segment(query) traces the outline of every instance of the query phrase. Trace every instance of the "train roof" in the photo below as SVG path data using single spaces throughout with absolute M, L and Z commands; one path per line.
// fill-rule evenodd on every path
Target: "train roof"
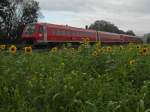
M 97 31 L 104 34 L 115 35 L 119 35 L 131 37 L 137 38 L 141 38 L 138 36 L 136 36 L 124 34 L 120 34 L 108 32 L 102 31 Z
M 74 30 L 80 31 L 83 32 L 81 31 L 92 32 L 97 32 L 94 30 L 89 30 L 82 28 L 73 27 L 68 25 L 59 25 L 46 23 L 36 23 L 38 24 L 45 25 L 45 24 L 50 27 L 58 28 L 62 29 L 60 28 L 64 29 L 65 27 L 65 29 Z
M 108 32 L 102 31 L 97 31 L 100 33 L 112 35 L 120 35 L 120 34 Z

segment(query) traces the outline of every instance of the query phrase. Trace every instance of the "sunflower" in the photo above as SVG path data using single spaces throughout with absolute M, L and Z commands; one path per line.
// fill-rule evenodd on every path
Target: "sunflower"
M 95 50 L 92 54 L 93 57 L 97 57 L 98 56 L 98 52 L 96 51 Z
M 136 61 L 134 60 L 130 60 L 129 63 L 131 65 L 135 64 Z
M 9 52 L 13 54 L 15 54 L 17 50 L 16 46 L 12 45 L 11 46 L 9 49 Z
M 84 38 L 83 42 L 84 41 L 85 42 L 89 42 L 90 40 L 88 37 Z
M 0 45 L 0 49 L 5 49 L 6 47 L 6 45 Z
M 58 48 L 56 47 L 52 48 L 51 51 L 52 53 L 56 53 L 58 50 Z
M 112 52 L 112 48 L 111 47 L 107 47 L 107 52 L 111 53 Z
M 88 38 L 84 38 L 83 42 L 83 46 L 86 47 L 88 47 L 90 42 L 90 39 Z
M 137 44 L 136 48 L 139 49 L 142 47 L 138 45 Z
M 145 47 L 141 49 L 140 52 L 142 55 L 146 56 L 148 53 L 148 49 L 149 48 Z
M 25 48 L 25 53 L 29 54 L 32 53 L 32 47 L 25 47 L 24 50 Z

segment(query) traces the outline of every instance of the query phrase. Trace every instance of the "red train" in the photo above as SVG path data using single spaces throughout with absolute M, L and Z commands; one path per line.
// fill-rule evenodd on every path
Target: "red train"
M 104 32 L 100 31 L 90 30 L 79 28 L 72 27 L 65 25 L 58 25 L 42 23 L 37 23 L 35 24 L 31 24 L 26 26 L 23 32 L 22 37 L 22 38 L 25 42 L 33 44 L 33 43 L 37 44 L 44 43 L 64 43 L 68 42 L 75 43 L 82 43 L 84 39 L 88 37 L 91 43 L 93 42 L 100 41 L 105 44 L 118 44 L 135 43 L 141 43 L 142 41 L 141 39 L 135 36 L 132 36 L 119 34 Z

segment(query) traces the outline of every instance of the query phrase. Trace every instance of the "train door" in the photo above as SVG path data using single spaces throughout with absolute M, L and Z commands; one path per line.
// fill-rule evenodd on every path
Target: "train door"
M 38 35 L 39 33 L 38 37 L 39 35 L 39 40 L 44 40 L 44 29 L 42 25 L 40 25 L 39 28 Z
M 96 37 L 97 35 L 96 40 L 97 41 L 101 41 L 101 36 L 99 32 L 98 31 Z
M 46 25 L 40 25 L 39 28 L 39 40 L 46 42 L 47 42 L 47 36 Z

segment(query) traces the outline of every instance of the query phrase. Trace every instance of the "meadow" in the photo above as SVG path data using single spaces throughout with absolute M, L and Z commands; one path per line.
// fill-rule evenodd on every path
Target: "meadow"
M 33 51 L 31 47 L 27 47 L 21 52 L 14 46 L 9 47 L 9 49 L 1 45 L 0 56 L 0 112 L 150 112 L 150 60 L 149 45 L 138 45 L 132 44 L 121 46 L 101 46 L 101 43 L 97 43 L 93 46 L 89 45 L 88 41 L 86 41 L 77 49 L 75 49 L 67 46 L 60 49 L 56 48 L 52 48 L 49 52 L 45 52 L 41 53 Z

